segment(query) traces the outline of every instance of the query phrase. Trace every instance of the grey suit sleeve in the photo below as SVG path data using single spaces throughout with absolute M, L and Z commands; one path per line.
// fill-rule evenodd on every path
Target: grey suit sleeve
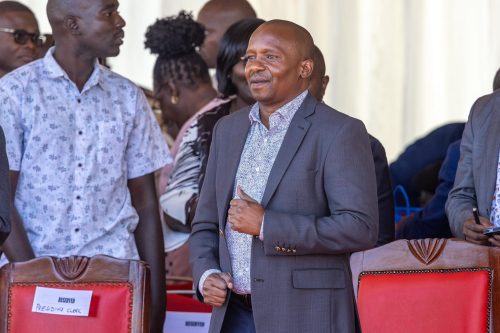
M 447 216 L 450 224 L 450 228 L 454 236 L 461 238 L 465 238 L 463 231 L 463 225 L 466 219 L 472 215 L 472 208 L 477 206 L 477 201 L 473 174 L 472 153 L 474 138 L 474 133 L 475 121 L 474 116 L 481 104 L 476 101 L 471 111 L 463 133 L 460 149 L 460 158 L 455 179 L 454 186 L 450 192 L 445 207 Z
M 283 247 L 294 249 L 293 254 L 298 255 L 323 254 L 337 254 L 353 252 L 367 249 L 374 246 L 378 237 L 378 215 L 376 181 L 372 154 L 368 137 L 363 124 L 359 121 L 350 119 L 338 130 L 328 149 L 324 162 L 323 188 L 330 212 L 328 216 L 300 215 L 266 209 L 265 213 L 264 236 L 264 250 L 267 255 L 289 255 L 289 251 L 276 251 L 275 247 L 281 243 Z
M 197 207 L 195 216 L 192 223 L 192 228 L 191 235 L 189 239 L 190 259 L 193 275 L 194 285 L 198 286 L 201 277 L 205 271 L 212 269 L 221 270 L 218 258 L 219 241 L 216 190 L 216 182 L 217 138 L 217 133 L 218 123 L 214 128 L 206 172 Z
M 4 242 L 10 232 L 11 228 L 10 219 L 10 194 L 9 171 L 9 167 L 6 152 L 5 143 L 5 139 L 3 131 L 0 126 L 0 245 Z

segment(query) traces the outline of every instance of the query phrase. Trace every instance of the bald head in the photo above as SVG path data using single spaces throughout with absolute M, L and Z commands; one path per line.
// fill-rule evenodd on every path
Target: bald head
M 48 0 L 46 8 L 47 16 L 52 29 L 54 35 L 59 35 L 62 31 L 62 26 L 64 25 L 64 21 L 65 17 L 70 16 L 76 16 L 87 1 L 71 0 Z
M 306 29 L 292 22 L 280 20 L 273 20 L 262 24 L 255 30 L 250 39 L 246 54 L 247 62 L 245 69 L 245 75 L 250 87 L 251 93 L 255 100 L 259 102 L 261 109 L 265 112 L 273 112 L 293 99 L 308 88 L 310 79 L 313 69 L 313 59 L 314 45 L 312 37 Z
M 119 0 L 48 0 L 46 9 L 48 17 L 56 43 L 56 47 L 55 56 L 57 60 L 77 54 L 84 55 L 88 55 L 87 59 L 115 56 L 119 54 L 120 47 L 123 42 L 125 22 L 118 12 Z
M 240 15 L 240 19 L 248 17 L 256 17 L 256 13 L 248 1 L 244 0 L 210 0 L 204 4 L 200 11 L 200 14 L 205 11 L 220 12 L 231 12 L 235 15 Z
M 210 0 L 203 6 L 198 15 L 197 21 L 203 25 L 206 31 L 206 37 L 203 44 L 200 49 L 200 54 L 210 68 L 215 68 L 216 64 L 216 59 L 220 41 L 227 28 L 237 21 L 244 19 L 257 17 L 256 13 L 250 4 L 245 0 Z
M 304 28 L 296 23 L 284 20 L 272 20 L 264 23 L 256 30 L 252 36 L 260 34 L 270 36 L 274 36 L 293 45 L 294 51 L 302 60 L 307 59 L 313 59 L 314 57 L 315 47 L 313 39 L 310 33 Z

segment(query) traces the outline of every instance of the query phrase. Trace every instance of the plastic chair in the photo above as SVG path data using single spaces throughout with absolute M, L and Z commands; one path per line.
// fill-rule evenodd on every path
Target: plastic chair
M 395 208 L 394 206 L 395 212 L 395 222 L 396 224 L 402 219 L 417 213 L 423 209 L 419 207 L 410 207 L 410 201 L 408 195 L 406 191 L 402 185 L 399 185 L 394 188 L 393 193 Z M 397 199 L 401 196 L 403 199 L 403 205 L 398 205 L 399 200 Z

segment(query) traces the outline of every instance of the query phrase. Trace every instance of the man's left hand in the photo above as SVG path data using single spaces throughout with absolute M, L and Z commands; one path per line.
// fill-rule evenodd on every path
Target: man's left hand
M 237 193 L 240 198 L 231 200 L 228 212 L 228 222 L 233 230 L 238 232 L 256 236 L 260 235 L 260 231 L 264 214 L 264 209 L 258 202 L 243 191 L 239 185 L 237 187 Z

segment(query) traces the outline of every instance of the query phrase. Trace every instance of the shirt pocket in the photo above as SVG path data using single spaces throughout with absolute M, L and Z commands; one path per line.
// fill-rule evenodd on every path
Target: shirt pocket
M 126 147 L 124 136 L 124 124 L 117 121 L 104 121 L 98 123 L 97 140 L 97 161 L 104 166 L 107 165 L 111 165 L 118 162 L 123 159 L 123 157 Z

